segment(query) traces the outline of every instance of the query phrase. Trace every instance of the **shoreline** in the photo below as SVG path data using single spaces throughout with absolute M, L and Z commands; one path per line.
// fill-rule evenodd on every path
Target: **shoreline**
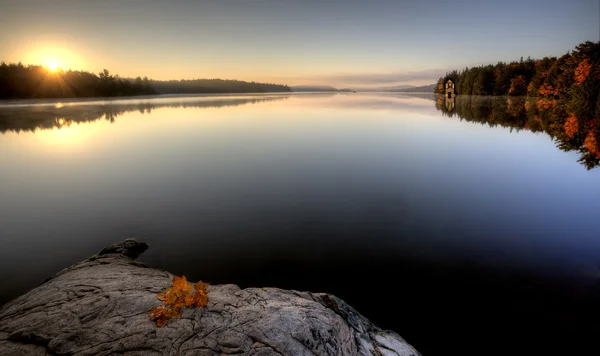
M 253 288 L 241 289 L 235 285 L 211 285 L 208 290 L 208 307 L 185 309 L 181 317 L 170 320 L 164 328 L 158 328 L 150 318 L 150 309 L 162 304 L 155 296 L 170 286 L 173 275 L 168 272 L 153 269 L 135 259 L 148 248 L 147 244 L 130 238 L 120 243 L 106 247 L 97 254 L 62 270 L 37 287 L 4 305 L 0 310 L 0 353 L 15 355 L 77 354 L 88 355 L 123 353 L 134 355 L 184 354 L 191 355 L 241 354 L 248 355 L 365 355 L 375 354 L 420 355 L 417 351 L 394 332 L 380 329 L 339 298 L 328 294 L 304 292 L 274 288 Z

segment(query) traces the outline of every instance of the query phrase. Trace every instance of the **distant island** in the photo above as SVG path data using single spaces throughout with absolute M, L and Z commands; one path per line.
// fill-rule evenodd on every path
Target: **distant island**
M 292 92 L 291 87 L 284 85 L 267 83 L 249 82 L 234 80 L 210 79 L 178 80 L 162 81 L 139 77 L 135 78 L 123 78 L 118 75 L 112 75 L 106 68 L 98 74 L 82 71 L 73 71 L 53 70 L 40 65 L 30 65 L 26 66 L 21 63 L 16 63 L 7 64 L 3 62 L 0 65 L 0 99 L 64 98 L 95 97 L 108 97 L 142 95 L 169 94 L 239 93 Z
M 426 93 L 431 93 L 437 86 L 437 84 L 428 84 L 430 85 L 418 86 L 414 86 L 402 88 L 394 89 L 390 89 L 386 91 L 397 92 L 405 92 Z
M 325 85 L 299 85 L 297 86 L 292 86 L 291 89 L 294 92 L 354 92 L 354 90 L 345 88 L 346 89 L 338 89 L 334 87 Z

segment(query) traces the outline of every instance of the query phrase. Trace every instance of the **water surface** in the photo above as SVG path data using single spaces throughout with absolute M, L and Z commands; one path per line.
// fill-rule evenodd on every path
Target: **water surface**
M 129 236 L 149 243 L 151 247 L 141 259 L 154 267 L 217 284 L 234 283 L 243 286 L 269 286 L 334 293 L 349 302 L 377 324 L 398 332 L 425 354 L 498 354 L 525 344 L 520 350 L 570 350 L 589 347 L 600 329 L 596 282 L 600 253 L 598 214 L 600 210 L 600 171 L 580 165 L 578 152 L 561 152 L 549 134 L 474 123 L 442 110 L 433 95 L 359 94 L 291 94 L 196 96 L 57 102 L 7 102 L 0 106 L 0 304 L 30 289 L 63 268 Z M 543 340 L 560 337 L 564 340 L 549 347 Z

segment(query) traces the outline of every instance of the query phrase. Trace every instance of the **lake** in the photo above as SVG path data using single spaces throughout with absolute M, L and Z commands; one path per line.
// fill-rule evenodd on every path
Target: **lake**
M 396 331 L 425 355 L 474 355 L 536 353 L 599 354 L 600 316 L 600 226 L 600 173 L 593 158 L 580 150 L 566 150 L 544 130 L 544 122 L 518 112 L 528 104 L 500 98 L 457 98 L 455 103 L 427 94 L 368 93 L 286 94 L 144 97 L 128 99 L 60 101 L 13 101 L 0 103 L 0 305 L 29 290 L 68 265 L 92 255 L 105 246 L 132 236 L 151 245 L 140 259 L 151 266 L 215 284 L 232 283 L 245 287 L 276 287 L 332 293 L 342 298 L 378 325 Z

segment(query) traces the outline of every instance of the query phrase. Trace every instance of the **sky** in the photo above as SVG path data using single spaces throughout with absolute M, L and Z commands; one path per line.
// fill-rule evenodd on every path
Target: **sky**
M 224 78 L 295 85 L 320 84 L 341 87 L 375 87 L 399 85 L 423 85 L 433 83 L 448 70 L 531 57 L 561 56 L 583 41 L 600 41 L 600 0 L 508 0 L 502 1 L 474 0 L 329 0 L 105 0 L 101 1 L 73 0 L 34 1 L 30 0 L 0 0 L 0 61 L 50 65 L 54 63 L 62 68 L 98 72 L 104 68 L 123 77 L 147 76 L 154 79 Z

